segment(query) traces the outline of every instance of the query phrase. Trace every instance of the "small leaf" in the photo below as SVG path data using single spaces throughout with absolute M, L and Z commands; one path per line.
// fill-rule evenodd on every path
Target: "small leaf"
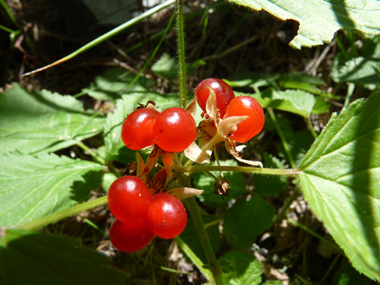
M 77 241 L 71 238 L 23 230 L 13 229 L 6 229 L 0 237 L 0 284 L 30 284 L 49 285 L 53 283 L 58 285 L 71 284 L 124 284 L 126 277 L 122 272 L 110 266 L 108 258 L 95 251 L 77 245 Z
M 93 162 L 71 159 L 64 156 L 60 157 L 53 154 L 41 154 L 35 157 L 28 155 L 19 154 L 5 155 L 0 155 L 0 226 L 8 226 L 17 225 L 29 222 L 52 213 L 65 209 L 78 203 L 87 200 L 91 189 L 95 189 L 100 185 L 102 172 L 102 166 Z
M 261 276 L 263 272 L 259 261 L 252 255 L 247 254 L 236 250 L 231 250 L 226 253 L 220 258 L 219 262 L 221 265 L 223 273 L 223 277 L 226 285 L 227 284 L 235 285 L 239 284 L 243 285 L 248 284 L 252 285 L 261 284 Z
M 227 240 L 235 246 L 242 249 L 249 249 L 255 241 L 258 235 L 262 234 L 267 229 L 271 226 L 275 211 L 271 205 L 258 195 L 252 197 L 249 201 L 239 200 L 230 208 L 225 212 L 225 216 L 223 232 Z
M 137 74 L 131 72 L 119 69 L 109 69 L 105 74 L 101 76 L 97 76 L 94 81 L 89 87 L 82 90 L 84 92 L 95 99 L 113 101 L 122 97 L 123 94 L 134 92 L 147 92 L 154 82 L 154 80 L 141 77 L 139 79 L 133 86 L 129 86 Z
M 334 115 L 319 136 L 304 158 L 300 167 L 304 173 L 300 177 L 303 192 L 314 214 L 321 220 L 357 270 L 374 279 L 380 280 L 380 210 L 380 189 L 379 185 L 380 169 L 380 91 L 365 100 L 358 100 L 354 102 L 338 116 Z
M 82 103 L 71 96 L 64 96 L 44 90 L 29 92 L 21 87 L 17 84 L 13 84 L 11 88 L 6 90 L 6 92 L 0 96 L 0 147 L 3 152 L 9 152 L 17 150 L 26 153 L 51 152 L 74 145 L 79 141 L 94 136 L 102 131 L 102 125 L 105 119 L 100 116 L 96 116 L 91 112 L 84 111 Z

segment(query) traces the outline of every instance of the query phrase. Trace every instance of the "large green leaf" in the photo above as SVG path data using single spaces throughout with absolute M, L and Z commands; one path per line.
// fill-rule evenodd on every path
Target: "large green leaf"
M 59 157 L 53 154 L 41 154 L 36 157 L 20 154 L 4 154 L 0 156 L 0 226 L 4 226 L 19 225 L 61 210 L 88 199 L 90 190 L 99 186 L 102 172 L 102 166 L 92 162 L 71 159 L 65 156 Z
M 8 229 L 3 231 L 0 237 L 0 284 L 14 284 L 47 285 L 54 284 L 58 285 L 77 284 L 124 284 L 126 277 L 123 273 L 110 266 L 108 258 L 95 251 L 82 247 L 78 247 L 76 240 L 65 237 L 23 230 L 12 229 Z
M 234 285 L 245 285 L 247 284 L 252 285 L 261 284 L 261 279 L 262 269 L 260 264 L 258 260 L 252 255 L 242 252 L 235 250 L 231 250 L 226 253 L 220 258 L 219 262 L 222 268 L 225 284 Z
M 104 127 L 104 137 L 108 158 L 114 160 L 126 163 L 130 160 L 135 160 L 135 151 L 132 151 L 126 148 L 121 139 L 121 128 L 125 118 L 137 108 L 140 104 L 145 105 L 148 101 L 152 100 L 156 103 L 157 107 L 163 110 L 170 107 L 177 106 L 179 101 L 177 95 L 162 95 L 157 93 L 147 92 L 140 93 L 132 93 L 127 95 L 123 95 L 121 99 L 117 100 L 115 109 L 113 113 L 108 114 Z
M 0 94 L 0 146 L 1 152 L 6 152 L 18 150 L 24 153 L 51 152 L 73 145 L 78 141 L 91 137 L 101 132 L 104 119 L 89 112 L 85 112 L 83 108 L 82 103 L 71 96 L 64 96 L 44 90 L 29 92 L 15 83 L 11 88 L 6 90 L 5 94 Z
M 263 9 L 277 17 L 284 20 L 291 19 L 299 22 L 300 25 L 298 35 L 291 41 L 291 45 L 298 48 L 305 46 L 309 47 L 331 41 L 336 31 L 342 28 L 347 29 L 355 29 L 367 36 L 375 35 L 380 33 L 380 2 L 375 0 L 362 1 L 352 0 L 333 0 L 325 1 L 315 0 L 301 1 L 285 0 L 281 1 L 269 0 L 228 0 L 231 2 L 257 10 Z
M 305 198 L 309 203 L 312 210 L 323 222 L 336 241 L 342 248 L 354 266 L 361 272 L 372 278 L 380 279 L 380 186 L 379 182 L 380 172 L 380 93 L 378 92 L 366 100 L 358 100 L 353 103 L 337 117 L 335 114 L 317 139 L 302 161 L 300 169 L 304 172 L 300 177 Z

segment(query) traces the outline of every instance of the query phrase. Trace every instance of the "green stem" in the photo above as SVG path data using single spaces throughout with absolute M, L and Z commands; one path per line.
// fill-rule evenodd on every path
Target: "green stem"
M 317 134 L 312 125 L 309 117 L 308 117 L 306 118 L 305 119 L 306 123 L 310 131 L 314 138 L 315 139 L 316 139 L 318 135 Z
M 107 203 L 107 196 L 105 196 L 100 198 L 83 203 L 75 206 L 49 215 L 41 218 L 37 220 L 18 226 L 18 228 L 32 230 L 40 228 L 59 221 L 70 216 L 77 214 L 83 211 L 88 210 Z
M 90 148 L 80 141 L 76 141 L 76 145 L 78 146 L 84 150 L 90 155 L 94 158 L 94 160 L 103 165 L 106 165 L 106 161 L 95 152 L 90 149 Z
M 180 98 L 180 107 L 185 108 L 186 106 L 186 96 L 187 92 L 186 83 L 186 74 L 185 53 L 184 32 L 183 9 L 183 0 L 176 0 L 177 30 L 178 59 L 179 78 L 180 84 L 179 88 Z
M 295 177 L 303 173 L 302 171 L 295 169 L 285 169 L 263 168 L 252 167 L 238 166 L 212 166 L 206 165 L 208 166 L 195 165 L 197 166 L 191 166 L 186 170 L 189 174 L 198 172 L 215 171 L 225 171 L 240 172 L 257 174 L 270 175 L 278 175 L 291 177 Z
M 212 281 L 213 280 L 213 276 L 211 272 L 207 269 L 205 268 L 203 263 L 198 257 L 186 243 L 178 236 L 174 238 L 174 239 L 180 248 L 185 254 L 197 267 L 200 271 L 208 280 L 208 281 Z
M 103 42 L 116 35 L 139 22 L 161 10 L 173 4 L 176 0 L 168 0 L 152 8 L 132 19 L 128 21 L 108 32 L 97 38 L 85 45 L 68 55 L 58 60 L 53 63 L 43 67 L 30 72 L 25 73 L 23 76 L 27 76 L 47 69 L 71 59 L 76 56 L 85 51 Z
M 278 134 L 279 135 L 283 145 L 285 151 L 288 157 L 289 161 L 289 162 L 292 168 L 296 168 L 296 165 L 291 153 L 290 150 L 289 146 L 281 129 L 277 121 L 277 119 L 272 109 L 273 108 L 267 108 L 267 110 L 274 124 Z
M 220 285 L 224 283 L 221 268 L 219 264 L 216 259 L 215 255 L 213 251 L 209 237 L 205 228 L 201 214 L 198 206 L 194 197 L 191 197 L 184 200 L 189 211 L 194 223 L 194 225 L 206 256 L 209 265 L 214 278 L 215 284 Z

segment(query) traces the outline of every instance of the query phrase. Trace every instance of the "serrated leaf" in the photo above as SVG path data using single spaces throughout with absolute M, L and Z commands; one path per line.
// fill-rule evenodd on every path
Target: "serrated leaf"
M 349 264 L 345 264 L 339 269 L 335 272 L 332 281 L 332 285 L 354 285 L 358 284 L 363 285 L 367 285 L 374 284 L 368 278 L 363 275 L 362 275 L 351 266 Z
M 380 168 L 380 95 L 379 91 L 366 100 L 357 100 L 339 115 L 332 118 L 306 155 L 300 167 L 304 172 L 300 177 L 302 188 L 306 199 L 309 203 L 312 210 L 323 222 L 336 241 L 345 252 L 351 262 L 357 270 L 372 278 L 380 279 L 380 188 L 379 184 Z
M 208 206 L 212 207 L 221 208 L 226 207 L 228 203 L 231 199 L 236 197 L 240 194 L 246 189 L 242 173 L 236 172 L 224 172 L 224 177 L 230 182 L 230 187 L 229 196 L 223 198 L 219 195 L 214 193 L 215 179 L 206 173 L 197 173 L 193 175 L 194 180 L 193 182 L 195 187 L 199 189 L 203 189 L 204 193 L 198 197 L 202 203 Z M 225 161 L 220 161 L 220 165 L 227 166 L 236 166 L 239 164 L 234 160 L 227 160 Z M 218 177 L 221 174 L 218 172 L 211 172 Z M 214 161 L 213 165 L 217 165 Z
M 26 153 L 51 152 L 74 145 L 78 141 L 91 137 L 102 131 L 102 125 L 105 119 L 90 112 L 85 112 L 83 108 L 82 103 L 71 96 L 64 96 L 44 90 L 29 92 L 18 85 L 14 84 L 11 89 L 7 89 L 5 93 L 0 95 L 0 148 L 2 152 L 8 152 L 17 150 Z
M 259 261 L 252 255 L 247 254 L 236 250 L 231 250 L 226 253 L 220 258 L 219 262 L 222 268 L 225 284 L 235 285 L 239 284 L 244 285 L 248 284 L 252 285 L 261 284 L 261 276 L 263 272 Z
M 47 215 L 64 209 L 88 199 L 90 190 L 99 186 L 102 172 L 102 166 L 93 162 L 71 159 L 64 156 L 60 157 L 53 154 L 41 154 L 35 157 L 30 155 L 20 154 L 0 155 L 0 226 L 10 226 L 26 223 Z
M 180 236 L 180 237 L 192 250 L 197 256 L 199 258 L 206 264 L 207 260 L 200 240 L 198 236 L 192 219 L 188 219 L 188 222 L 185 229 Z M 220 237 L 218 217 L 207 215 L 203 215 L 202 218 L 206 227 L 207 232 L 211 241 L 211 245 L 215 253 L 217 253 L 220 247 L 221 243 L 221 237 Z
M 154 80 L 141 77 L 139 79 L 132 87 L 130 85 L 137 74 L 131 72 L 119 69 L 109 69 L 105 74 L 101 76 L 97 76 L 94 81 L 88 88 L 84 88 L 82 91 L 86 93 L 90 96 L 96 99 L 103 100 L 107 100 L 112 101 L 120 98 L 124 94 L 132 92 L 147 92 L 154 82 Z
M 124 284 L 126 277 L 122 272 L 117 270 L 109 265 L 109 261 L 106 257 L 95 251 L 82 247 L 77 246 L 77 241 L 71 238 L 23 230 L 13 229 L 8 229 L 3 231 L 0 237 L 0 284 L 14 284 L 49 285 L 53 283 L 58 285 L 75 284 Z
M 235 246 L 242 249 L 247 249 L 251 247 L 258 235 L 262 234 L 265 230 L 271 226 L 273 218 L 275 214 L 273 207 L 260 196 L 258 195 L 252 197 L 249 201 L 239 200 L 230 208 L 225 212 L 225 216 L 223 232 L 227 240 Z
M 330 42 L 337 30 L 342 29 L 357 30 L 368 36 L 379 34 L 380 26 L 378 19 L 380 18 L 380 2 L 375 0 L 361 1 L 354 0 L 338 1 L 333 0 L 327 1 L 311 0 L 302 2 L 302 6 L 298 1 L 288 0 L 279 1 L 269 0 L 229 0 L 230 2 L 245 6 L 255 10 L 264 10 L 283 20 L 292 19 L 300 23 L 298 34 L 290 43 L 293 47 L 300 48 L 303 46 L 309 47 Z
M 255 189 L 260 195 L 272 197 L 277 195 L 285 189 L 287 185 L 287 177 L 281 176 L 274 176 L 254 175 L 254 181 Z M 264 153 L 263 156 L 264 163 L 264 167 L 269 168 L 273 168 L 284 169 L 285 167 L 283 163 L 277 158 L 267 153 Z
M 121 128 L 123 123 L 127 116 L 135 110 L 139 105 L 139 103 L 145 105 L 150 100 L 155 101 L 157 107 L 163 110 L 178 105 L 178 97 L 172 94 L 162 95 L 157 93 L 147 92 L 141 93 L 132 93 L 127 95 L 123 95 L 121 99 L 117 100 L 114 112 L 108 114 L 104 127 L 104 137 L 108 158 L 108 159 L 117 160 L 121 162 L 126 163 L 131 160 L 135 160 L 135 152 L 128 149 L 123 143 L 121 139 Z

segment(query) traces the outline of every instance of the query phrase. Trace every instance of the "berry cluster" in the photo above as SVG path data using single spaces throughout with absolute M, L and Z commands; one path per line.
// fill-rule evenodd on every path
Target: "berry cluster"
M 139 178 L 135 176 L 124 176 L 114 181 L 111 186 L 108 193 L 108 204 L 111 212 L 117 218 L 111 227 L 110 232 L 110 238 L 113 245 L 119 250 L 123 252 L 132 252 L 140 250 L 149 244 L 155 236 L 166 239 L 170 239 L 179 235 L 185 228 L 187 221 L 187 214 L 185 208 L 179 199 L 167 193 L 159 193 L 152 196 L 151 192 L 144 182 Z
M 236 97 L 230 86 L 225 82 L 219 79 L 213 78 L 208 78 L 199 83 L 196 89 L 196 98 L 199 105 L 205 113 L 206 111 L 207 113 L 206 106 L 211 91 L 214 92 L 216 99 L 216 107 L 219 113 L 218 118 L 223 119 L 235 116 L 249 116 L 245 120 L 239 123 L 235 131 L 231 132 L 232 138 L 237 142 L 242 143 L 246 142 L 258 134 L 263 128 L 265 120 L 263 111 L 259 103 L 254 98 L 247 96 L 242 96 Z
M 129 115 L 123 124 L 121 133 L 121 137 L 125 145 L 132 150 L 139 150 L 146 147 L 157 144 L 161 149 L 167 152 L 183 152 L 195 139 L 197 132 L 195 120 L 189 112 L 184 109 L 176 107 L 165 109 L 162 113 L 150 108 L 141 108 L 136 110 Z
M 209 155 L 206 151 L 212 149 L 215 144 L 225 141 L 227 150 L 238 160 L 253 165 L 261 166 L 261 162 L 253 162 L 242 159 L 236 148 L 236 142 L 244 143 L 251 139 L 262 130 L 264 123 L 264 113 L 259 103 L 253 98 L 246 96 L 236 97 L 230 86 L 220 79 L 210 78 L 201 82 L 196 89 L 196 100 L 203 111 L 203 121 L 197 128 L 193 115 L 195 111 L 195 99 L 187 109 L 177 108 L 169 108 L 161 112 L 150 106 L 140 108 L 131 113 L 125 120 L 122 126 L 121 135 L 122 140 L 127 147 L 132 150 L 138 150 L 155 145 L 145 165 L 141 158 L 137 153 L 137 176 L 124 176 L 114 181 L 108 192 L 108 202 L 110 210 L 116 219 L 110 230 L 110 239 L 114 246 L 122 252 L 132 252 L 142 249 L 150 243 L 154 236 L 166 239 L 170 239 L 179 235 L 186 228 L 187 218 L 186 210 L 176 194 L 181 193 L 181 198 L 200 194 L 202 190 L 182 187 L 170 190 L 173 195 L 166 192 L 168 178 L 172 178 L 172 172 L 174 153 L 183 152 L 193 162 L 204 163 L 209 162 Z M 155 166 L 161 154 L 164 168 L 156 174 L 153 181 L 148 175 Z M 226 195 L 229 188 L 228 181 L 218 180 L 218 194 Z M 198 135 L 202 149 L 194 142 Z M 177 169 L 182 169 L 180 163 L 177 157 L 176 164 Z M 201 135 L 207 133 L 207 138 Z

